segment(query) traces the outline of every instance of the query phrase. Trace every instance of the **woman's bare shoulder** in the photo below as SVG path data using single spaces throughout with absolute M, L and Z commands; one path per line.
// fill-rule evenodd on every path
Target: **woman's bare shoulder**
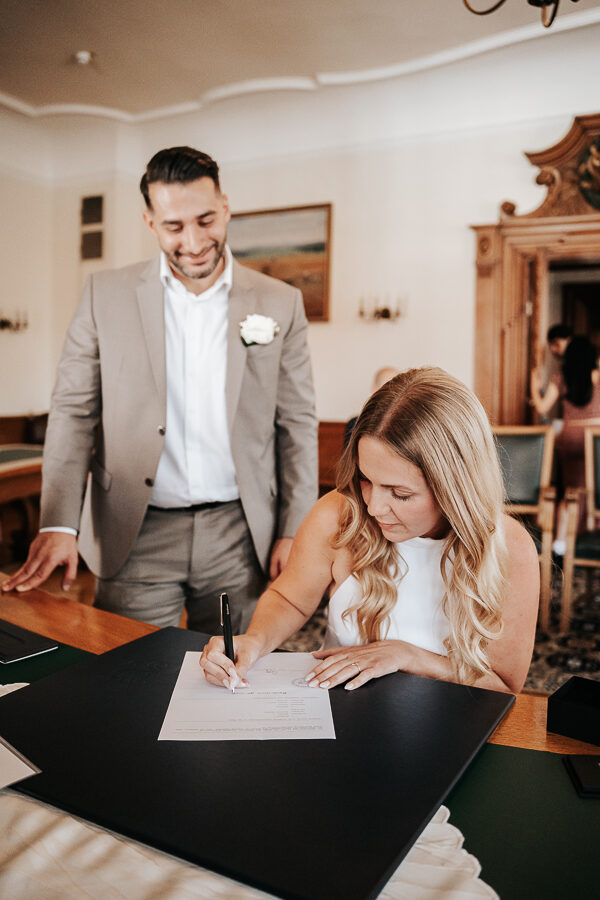
M 338 519 L 341 512 L 347 502 L 344 496 L 336 490 L 332 490 L 321 497 L 317 503 L 317 505 L 321 505 L 324 510 L 326 509 L 328 514 L 334 516 Z
M 538 556 L 534 541 L 531 536 L 522 523 L 510 515 L 506 514 L 504 518 L 504 524 L 507 550 L 510 558 L 522 562 L 526 562 L 530 561 L 538 566 Z
M 334 490 L 320 498 L 305 517 L 294 539 L 290 563 L 304 559 L 307 554 L 314 564 L 318 560 L 326 563 L 330 571 L 340 552 L 333 547 L 334 539 L 338 532 L 340 516 L 344 502 L 344 498 Z
M 313 507 L 305 519 L 303 525 L 305 525 L 313 530 L 317 529 L 321 534 L 326 533 L 332 536 L 337 532 L 341 515 L 345 502 L 344 497 L 335 490 L 322 496 Z

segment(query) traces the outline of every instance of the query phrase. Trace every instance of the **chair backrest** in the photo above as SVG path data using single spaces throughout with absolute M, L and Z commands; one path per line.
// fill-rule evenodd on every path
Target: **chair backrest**
M 598 519 L 600 519 L 600 426 L 586 426 L 584 432 L 586 493 L 587 527 L 590 532 L 598 528 Z
M 494 430 L 504 481 L 508 504 L 514 512 L 531 513 L 538 512 L 540 501 L 540 490 L 549 486 L 551 477 L 554 442 L 554 432 L 551 426 L 496 426 Z

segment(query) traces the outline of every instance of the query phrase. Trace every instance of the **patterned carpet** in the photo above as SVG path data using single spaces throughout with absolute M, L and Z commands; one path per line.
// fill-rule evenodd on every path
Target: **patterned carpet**
M 562 570 L 556 565 L 552 580 L 551 626 L 548 635 L 538 629 L 532 661 L 524 690 L 528 692 L 546 694 L 552 693 L 574 674 L 600 681 L 600 569 L 587 569 L 576 568 L 574 579 L 574 600 L 571 627 L 568 633 L 561 634 L 557 629 L 560 609 L 560 594 L 562 587 Z
M 588 590 L 587 573 L 584 569 L 575 569 L 574 604 L 571 630 L 566 634 L 558 633 L 558 623 L 562 582 L 562 571 L 557 565 L 553 574 L 551 620 L 551 628 L 548 634 L 538 631 L 531 665 L 523 692 L 542 694 L 551 694 L 574 674 L 600 681 L 600 569 L 591 571 L 591 590 Z M 325 606 L 322 605 L 303 629 L 282 645 L 283 650 L 310 651 L 319 648 L 323 637 L 325 625 Z

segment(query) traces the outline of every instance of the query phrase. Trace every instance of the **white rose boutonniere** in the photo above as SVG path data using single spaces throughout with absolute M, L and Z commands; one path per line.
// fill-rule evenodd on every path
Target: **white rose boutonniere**
M 270 317 L 257 314 L 249 314 L 240 324 L 240 335 L 243 342 L 246 346 L 257 344 L 261 344 L 265 345 L 271 343 L 276 335 L 279 333 L 280 327 L 278 323 Z

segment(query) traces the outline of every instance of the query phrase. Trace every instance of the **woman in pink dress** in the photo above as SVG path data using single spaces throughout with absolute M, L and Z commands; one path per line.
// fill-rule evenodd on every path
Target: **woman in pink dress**
M 531 391 L 533 404 L 539 414 L 546 414 L 560 397 L 563 402 L 563 428 L 556 440 L 556 448 L 561 468 L 563 486 L 568 487 L 585 487 L 584 428 L 589 425 L 600 425 L 600 374 L 595 346 L 584 336 L 576 336 L 570 341 L 563 358 L 562 373 L 553 377 L 545 393 L 541 395 L 541 377 L 538 370 L 533 371 L 531 377 Z M 566 535 L 566 507 L 562 502 L 558 508 L 556 540 L 553 549 L 560 555 L 564 554 L 564 543 Z M 579 529 L 583 527 L 585 508 L 581 503 Z

